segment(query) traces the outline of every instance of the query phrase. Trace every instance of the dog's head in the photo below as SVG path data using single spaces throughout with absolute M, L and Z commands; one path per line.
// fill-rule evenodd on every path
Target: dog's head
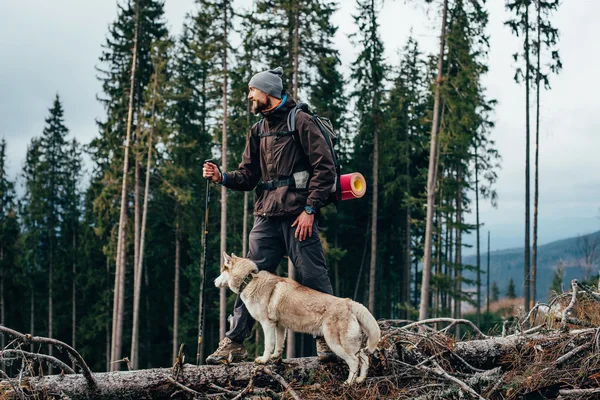
M 221 267 L 221 272 L 220 276 L 216 278 L 214 282 L 215 286 L 220 288 L 229 287 L 234 293 L 238 293 L 242 283 L 248 274 L 254 273 L 258 273 L 258 269 L 255 263 L 246 258 L 241 258 L 232 253 L 230 256 L 223 252 L 223 263 Z

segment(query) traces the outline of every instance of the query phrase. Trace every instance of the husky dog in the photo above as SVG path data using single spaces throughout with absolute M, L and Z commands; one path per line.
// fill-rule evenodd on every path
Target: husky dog
M 369 365 L 369 358 L 365 352 L 373 353 L 377 346 L 381 335 L 380 329 L 375 319 L 364 306 L 349 299 L 340 298 L 310 289 L 290 279 L 277 276 L 266 271 L 260 271 L 251 260 L 223 253 L 224 260 L 220 276 L 213 281 L 218 288 L 228 287 L 240 296 L 252 317 L 261 324 L 264 334 L 264 355 L 255 359 L 255 363 L 264 364 L 271 359 L 279 359 L 282 354 L 287 329 L 323 337 L 333 352 L 349 365 L 349 375 L 345 383 L 362 382 L 366 377 Z M 367 340 L 366 349 L 361 349 L 362 331 L 366 332 Z M 357 377 L 359 366 L 360 373 Z

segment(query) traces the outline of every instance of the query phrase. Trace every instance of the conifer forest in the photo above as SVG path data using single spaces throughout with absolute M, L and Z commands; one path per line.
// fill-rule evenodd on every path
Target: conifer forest
M 95 74 L 102 87 L 96 98 L 103 110 L 91 142 L 75 140 L 59 87 L 48 104 L 43 130 L 30 140 L 18 176 L 10 176 L 6 165 L 12 142 L 3 138 L 0 143 L 0 399 L 332 398 L 506 399 L 593 398 L 600 395 L 598 247 L 600 236 L 587 240 L 587 274 L 564 284 L 563 269 L 556 269 L 551 296 L 538 285 L 538 228 L 540 129 L 540 97 L 552 96 L 552 82 L 562 69 L 560 33 L 553 21 L 563 2 L 556 0 L 406 0 L 406 4 L 430 15 L 436 51 L 426 51 L 415 34 L 408 37 L 393 60 L 383 56 L 388 40 L 381 34 L 379 18 L 386 4 L 379 0 L 254 0 L 249 8 L 235 0 L 197 0 L 175 33 L 165 15 L 165 0 L 121 0 L 109 2 L 118 9 L 98 50 Z M 368 185 L 363 198 L 325 207 L 318 213 L 319 229 L 334 295 L 363 303 L 378 321 L 383 335 L 378 349 L 370 358 L 369 378 L 354 387 L 342 384 L 348 371 L 345 363 L 319 364 L 312 334 L 289 333 L 282 363 L 258 367 L 251 361 L 263 351 L 263 331 L 257 323 L 245 343 L 250 362 L 206 367 L 204 361 L 227 332 L 236 294 L 212 285 L 223 263 L 222 252 L 246 255 L 256 193 L 230 190 L 206 180 L 201 169 L 210 158 L 226 172 L 238 168 L 252 124 L 259 121 L 248 99 L 248 82 L 255 73 L 282 66 L 284 89 L 296 100 L 308 103 L 313 113 L 329 118 L 339 135 L 336 146 L 342 173 L 361 172 Z M 518 278 L 490 282 L 489 233 L 480 217 L 481 206 L 502 204 L 496 187 L 503 159 L 495 140 L 495 109 L 498 101 L 489 95 L 482 80 L 489 68 L 488 3 L 502 1 L 509 18 L 503 24 L 515 39 L 513 70 L 504 82 L 518 87 L 525 104 L 521 125 L 526 147 L 518 149 L 525 187 L 524 240 Z M 352 8 L 354 61 L 344 66 L 333 40 L 338 28 L 331 17 L 341 8 Z M 286 256 L 276 271 L 284 277 L 296 274 Z M 475 237 L 474 246 L 466 244 L 465 236 Z

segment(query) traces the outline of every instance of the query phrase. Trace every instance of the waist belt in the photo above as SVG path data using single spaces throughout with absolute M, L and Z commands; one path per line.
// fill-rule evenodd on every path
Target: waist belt
M 272 190 L 276 188 L 286 186 L 290 186 L 295 187 L 296 185 L 295 180 L 293 177 L 291 178 L 276 180 L 269 180 L 271 181 L 264 182 L 259 185 L 260 189 L 265 190 Z

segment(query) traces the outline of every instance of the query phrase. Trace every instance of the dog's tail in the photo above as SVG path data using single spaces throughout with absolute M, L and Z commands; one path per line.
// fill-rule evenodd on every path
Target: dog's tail
M 368 309 L 361 304 L 353 301 L 351 301 L 351 310 L 357 319 L 361 327 L 367 336 L 367 349 L 370 354 L 374 352 L 380 340 L 381 336 L 381 332 L 379 326 L 377 322 L 373 316 L 368 310 Z

